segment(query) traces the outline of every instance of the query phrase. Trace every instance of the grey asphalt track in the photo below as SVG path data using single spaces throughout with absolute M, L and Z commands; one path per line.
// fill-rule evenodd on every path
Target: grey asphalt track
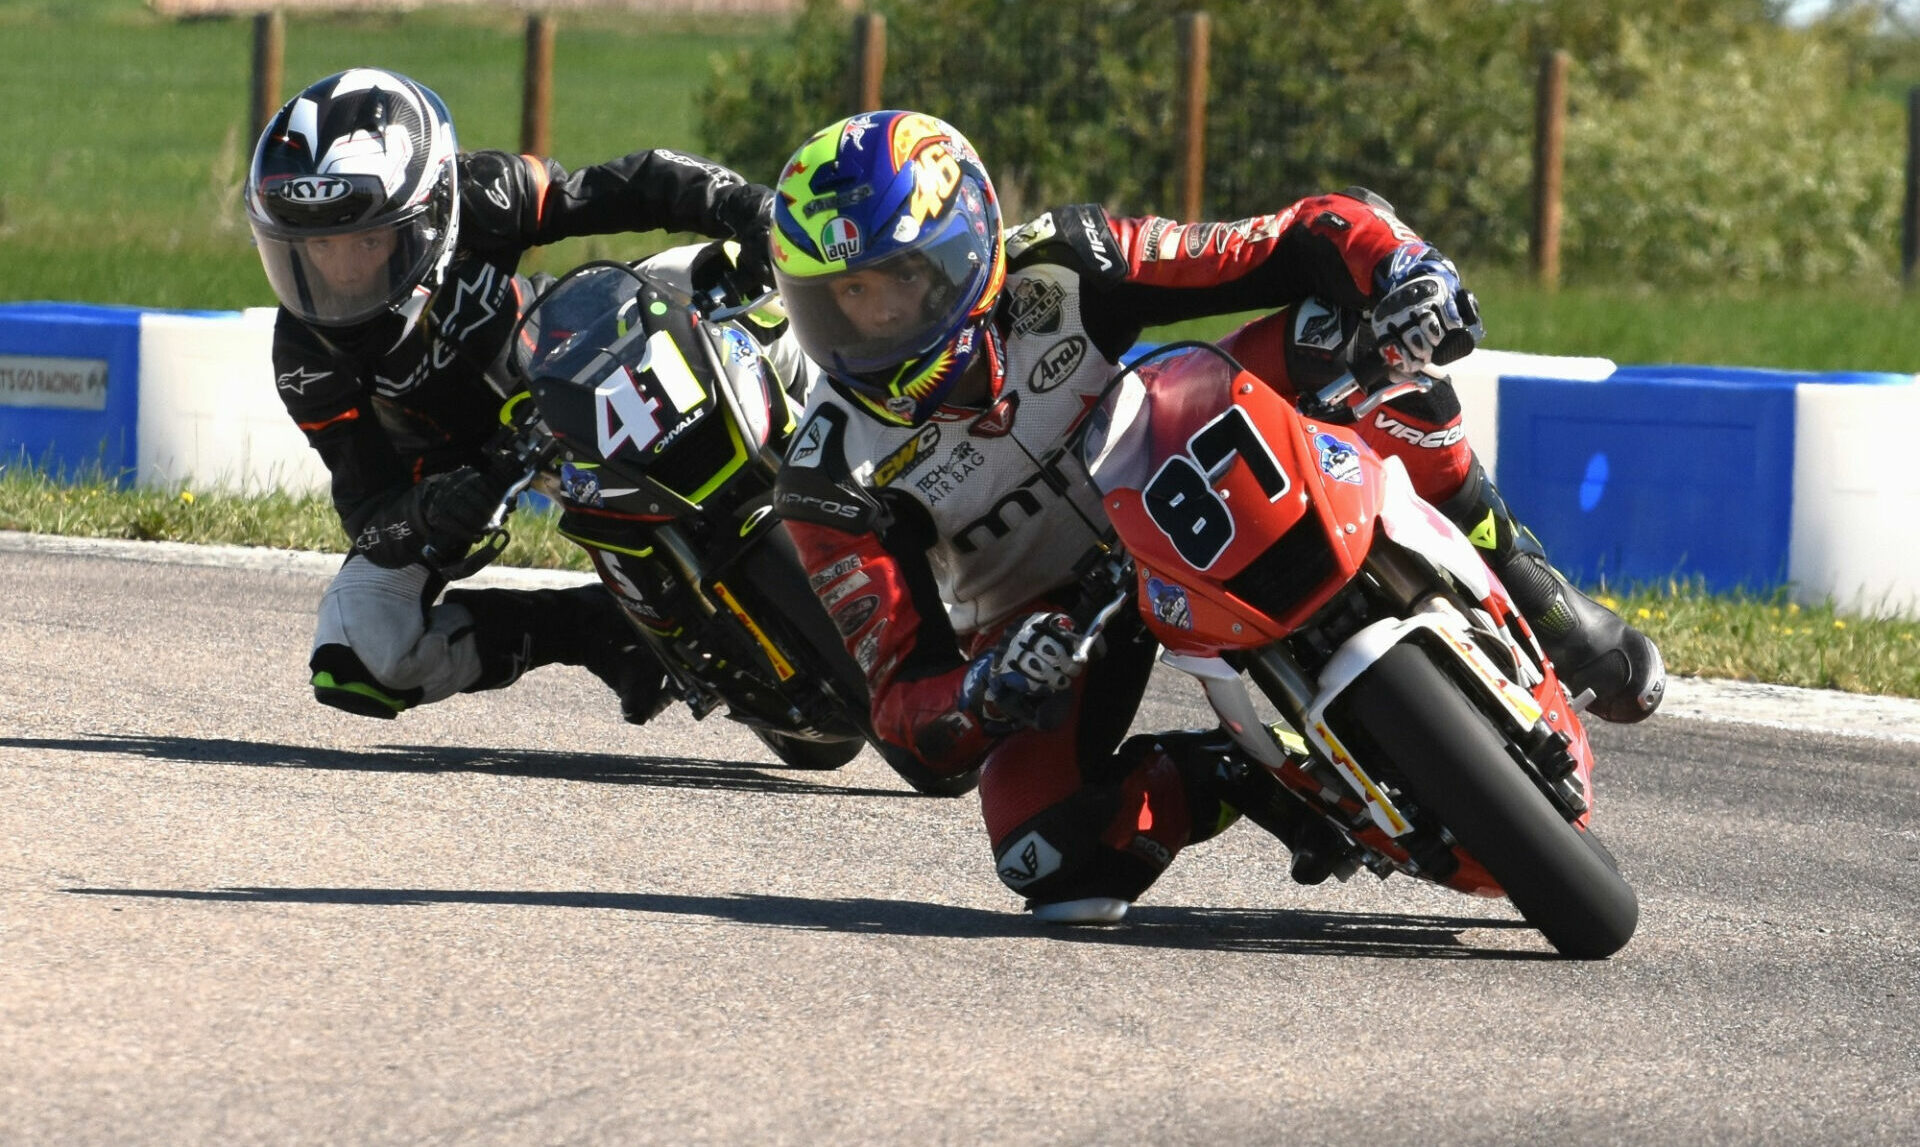
M 1031 923 L 992 874 L 975 801 L 915 798 L 870 752 L 836 773 L 791 772 L 719 714 L 699 724 L 677 709 L 641 731 L 619 723 L 611 695 L 582 671 L 546 668 L 506 692 L 463 697 L 382 723 L 321 710 L 303 687 L 312 613 L 331 562 L 242 555 L 210 567 L 166 550 L 64 547 L 3 534 L 0 541 L 0 1144 L 245 1143 L 1192 1143 L 1915 1143 L 1920 1125 L 1920 706 L 1681 682 L 1668 712 L 1636 728 L 1598 727 L 1599 827 L 1642 897 L 1642 923 L 1628 949 L 1603 964 L 1562 962 L 1506 907 L 1393 879 L 1300 889 L 1285 881 L 1283 850 L 1248 825 L 1184 854 L 1122 927 L 1064 933 Z M 1139 727 L 1190 726 L 1206 719 L 1190 681 L 1157 675 Z

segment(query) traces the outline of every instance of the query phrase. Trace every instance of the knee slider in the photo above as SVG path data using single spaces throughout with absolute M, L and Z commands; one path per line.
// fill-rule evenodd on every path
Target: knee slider
M 1111 820 L 1117 806 L 1115 793 L 1083 791 L 1035 816 L 1011 832 L 995 851 L 996 870 L 1005 885 L 1035 903 L 1052 903 L 1096 897 L 1136 900 L 1172 860 L 1170 854 L 1145 855 L 1113 848 L 1100 839 L 1101 829 Z
M 353 649 L 345 645 L 328 643 L 317 648 L 310 659 L 311 681 L 316 700 L 323 704 L 359 715 L 390 719 L 419 702 L 424 693 L 420 688 L 397 690 L 384 685 Z

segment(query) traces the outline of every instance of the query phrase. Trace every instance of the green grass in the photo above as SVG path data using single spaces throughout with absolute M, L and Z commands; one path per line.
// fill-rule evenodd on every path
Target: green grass
M 0 529 L 67 536 L 254 546 L 345 554 L 348 540 L 327 496 L 320 493 L 197 491 L 182 483 L 161 487 L 126 488 L 96 468 L 78 473 L 54 474 L 17 462 L 0 468 Z M 499 560 L 505 565 L 590 571 L 592 567 L 582 550 L 557 535 L 556 516 L 522 511 L 511 520 L 512 541 Z
M 253 24 L 247 19 L 164 21 L 137 0 L 13 1 L 0 6 L 0 99 L 10 110 L 0 124 L 0 226 L 0 300 L 48 299 L 194 309 L 228 309 L 273 303 L 240 214 L 238 195 L 254 136 L 247 123 Z M 558 15 L 550 152 L 570 169 L 655 145 L 698 151 L 694 101 L 713 53 L 781 29 L 736 20 L 719 31 L 678 18 L 629 12 Z M 430 9 L 401 15 L 287 19 L 283 99 L 318 77 L 358 64 L 390 67 L 426 82 L 448 101 L 463 148 L 519 149 L 524 16 L 515 10 Z M 664 236 L 569 241 L 536 255 L 529 268 L 563 269 L 587 258 L 650 252 L 669 241 Z
M 1825 606 L 1802 608 L 1777 595 L 1711 595 L 1695 584 L 1672 582 L 1662 585 L 1598 589 L 1599 598 L 1655 638 L 1675 673 L 1920 698 L 1920 621 L 1851 617 Z M 273 494 L 249 496 L 178 486 L 125 491 L 98 473 L 52 477 L 25 465 L 0 469 L 0 530 L 100 537 L 250 545 L 344 553 L 347 541 L 325 496 Z M 583 553 L 556 533 L 553 518 L 522 510 L 511 522 L 513 540 L 500 561 L 505 565 L 590 570 Z
M 1601 590 L 1596 597 L 1648 634 L 1659 646 L 1671 670 L 1684 674 L 1920 698 L 1920 622 L 1898 619 L 1868 619 L 1839 613 L 1829 603 L 1805 608 L 1788 600 L 1785 591 L 1765 596 L 1748 594 L 1710 595 L 1696 584 L 1673 582 L 1655 586 L 1636 586 L 1625 592 Z

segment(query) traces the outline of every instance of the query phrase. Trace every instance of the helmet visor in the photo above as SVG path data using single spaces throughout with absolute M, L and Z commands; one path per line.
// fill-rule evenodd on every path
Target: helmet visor
M 943 237 L 875 262 L 827 275 L 801 278 L 786 275 L 776 263 L 775 274 L 792 326 L 803 351 L 828 372 L 847 382 L 885 389 L 900 366 L 934 350 L 953 334 L 978 300 L 991 265 L 986 241 L 968 228 L 953 228 Z
M 298 233 L 266 227 L 257 220 L 252 223 L 255 241 L 268 279 L 281 304 L 301 320 L 323 326 L 343 326 L 361 322 L 404 300 L 429 271 L 444 241 L 444 232 L 430 220 L 428 213 L 420 212 L 401 220 L 362 229 Z

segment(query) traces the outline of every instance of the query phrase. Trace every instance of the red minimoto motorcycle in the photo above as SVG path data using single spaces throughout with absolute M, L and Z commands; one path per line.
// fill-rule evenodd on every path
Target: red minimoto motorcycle
M 1215 345 L 1189 342 L 1162 346 L 1119 375 L 1084 425 L 1079 449 L 1117 535 L 1118 546 L 1095 562 L 1118 590 L 1092 624 L 1094 633 L 1129 600 L 1136 603 L 1167 664 L 1196 676 L 1233 741 L 1346 839 L 1352 853 L 1335 873 L 1344 881 L 1362 865 L 1383 878 L 1397 871 L 1474 895 L 1505 896 L 1563 955 L 1604 959 L 1628 943 L 1638 920 L 1638 899 L 1592 831 L 1592 755 L 1578 712 L 1588 698 L 1570 698 L 1501 584 L 1455 525 L 1417 496 L 1399 460 L 1380 458 L 1346 424 L 1418 382 L 1366 394 L 1349 373 L 1320 392 L 1304 414 Z M 1249 679 L 1271 704 L 1268 721 L 1245 685 Z

